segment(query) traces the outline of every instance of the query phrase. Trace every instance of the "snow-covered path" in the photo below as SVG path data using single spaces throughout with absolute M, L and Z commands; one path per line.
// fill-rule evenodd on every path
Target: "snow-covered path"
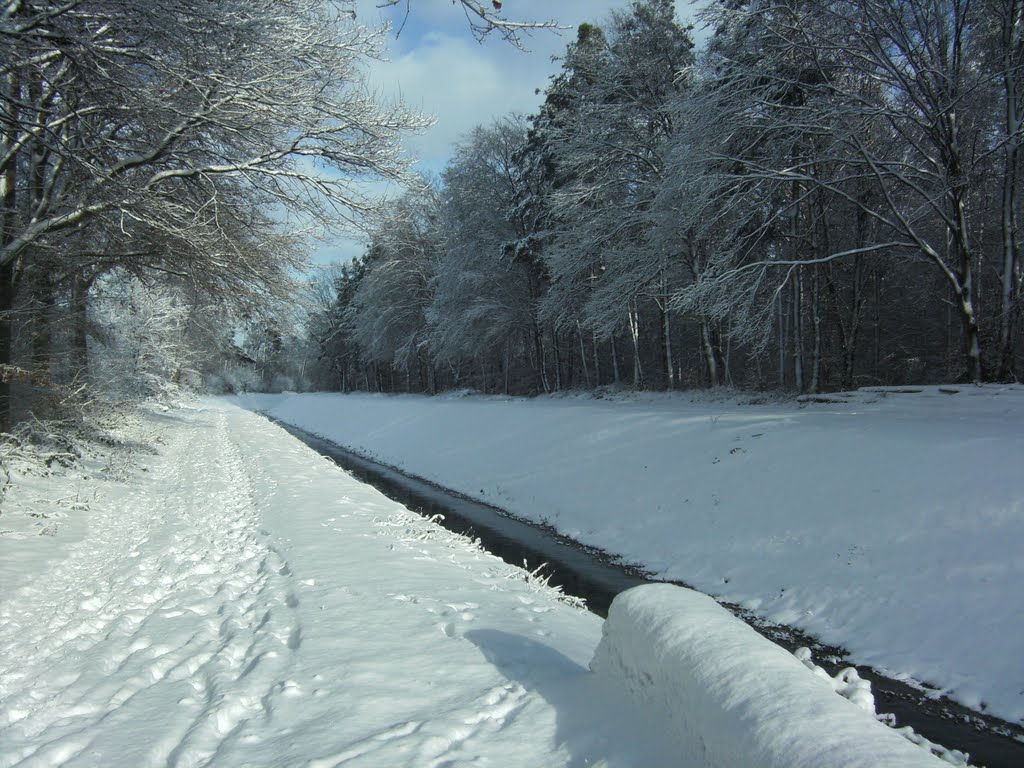
M 231 405 L 208 402 L 163 416 L 166 445 L 128 485 L 107 484 L 88 512 L 88 535 L 68 544 L 65 558 L 40 561 L 18 589 L 0 591 L 0 766 L 101 765 L 437 766 L 442 765 L 658 765 L 674 763 L 666 741 L 585 667 L 600 637 L 601 620 L 566 603 L 489 554 L 410 513 L 355 481 L 271 424 Z

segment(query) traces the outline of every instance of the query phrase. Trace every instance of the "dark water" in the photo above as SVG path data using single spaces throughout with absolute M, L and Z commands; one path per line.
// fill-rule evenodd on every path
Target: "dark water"
M 591 611 L 605 618 L 613 597 L 627 588 L 655 581 L 640 569 L 617 561 L 603 552 L 583 546 L 543 526 L 512 517 L 504 511 L 366 459 L 335 444 L 287 424 L 275 422 L 321 454 L 327 456 L 359 480 L 372 485 L 388 497 L 425 516 L 443 515 L 442 523 L 447 529 L 479 539 L 486 549 L 511 564 L 542 572 L 552 585 L 560 586 L 565 593 L 583 598 Z M 971 764 L 999 768 L 1024 768 L 1024 728 L 969 710 L 947 699 L 932 697 L 899 681 L 890 680 L 871 668 L 857 666 L 860 675 L 871 681 L 878 711 L 895 714 L 898 726 L 909 725 L 932 742 L 971 754 Z M 844 661 L 845 651 L 822 645 L 799 631 L 785 626 L 769 625 L 735 605 L 724 605 L 766 637 L 791 651 L 803 645 L 812 648 L 815 662 L 831 673 L 852 665 Z

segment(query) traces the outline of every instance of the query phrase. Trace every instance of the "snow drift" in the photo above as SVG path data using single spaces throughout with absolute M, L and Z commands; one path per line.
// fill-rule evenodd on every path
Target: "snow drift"
M 935 768 L 946 764 L 878 721 L 860 705 L 836 694 L 830 679 L 811 673 L 801 660 L 765 639 L 706 595 L 671 585 L 646 585 L 623 592 L 614 600 L 591 666 L 592 671 L 660 714 L 680 751 L 681 763 L 726 768 L 801 768 L 878 768 Z

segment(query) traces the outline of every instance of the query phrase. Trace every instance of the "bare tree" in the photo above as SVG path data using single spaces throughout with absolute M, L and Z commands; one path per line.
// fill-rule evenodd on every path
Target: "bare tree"
M 796 226 L 816 189 L 843 200 L 873 222 L 878 238 L 870 242 L 820 248 L 828 241 L 814 237 L 816 251 L 809 256 L 778 254 L 718 272 L 715 281 L 728 281 L 765 268 L 797 269 L 873 253 L 898 253 L 923 260 L 937 270 L 953 294 L 960 320 L 966 379 L 981 381 L 982 357 L 975 281 L 977 217 L 972 215 L 970 201 L 984 179 L 986 125 L 978 116 L 992 79 L 978 64 L 977 43 L 967 31 L 977 23 L 977 9 L 965 0 L 855 0 L 845 3 L 784 2 L 718 11 L 729 23 L 756 26 L 763 49 L 780 51 L 777 61 L 797 56 L 803 64 L 795 73 L 786 67 L 729 70 L 730 86 L 749 93 L 748 105 L 732 113 L 734 131 L 745 125 L 761 144 L 767 136 L 786 136 L 796 152 L 739 156 L 727 152 L 720 159 L 735 162 L 733 174 L 740 184 L 758 178 L 790 187 L 789 203 L 778 207 L 767 225 L 779 229 Z M 778 98 L 798 86 L 799 99 Z M 801 226 L 791 230 L 790 242 L 796 241 Z
M 522 118 L 511 117 L 476 129 L 458 147 L 443 176 L 442 210 L 447 245 L 434 280 L 434 301 L 428 315 L 431 324 L 429 345 L 437 359 L 455 365 L 463 361 L 494 359 L 503 373 L 504 387 L 508 391 L 512 361 L 532 356 L 535 386 L 542 391 L 537 316 L 538 293 L 537 274 L 529 262 L 515 258 L 509 244 L 526 234 L 515 214 L 515 201 L 525 187 L 518 155 L 525 141 L 526 125 Z
M 422 185 L 391 204 L 375 226 L 371 236 L 371 244 L 365 260 L 367 273 L 360 281 L 348 311 L 347 321 L 366 358 L 370 361 L 391 366 L 405 375 L 407 388 L 412 390 L 414 379 L 418 388 L 428 389 L 433 369 L 427 345 L 427 313 L 433 301 L 433 282 L 444 245 L 436 190 L 427 185 Z
M 71 248 L 85 234 L 108 245 L 95 260 L 161 269 L 223 292 L 273 290 L 296 252 L 284 249 L 267 205 L 289 212 L 291 229 L 320 228 L 358 219 L 376 206 L 356 182 L 365 179 L 405 179 L 406 166 L 397 143 L 402 133 L 427 124 L 398 105 L 382 105 L 363 83 L 362 63 L 377 55 L 383 33 L 358 26 L 348 8 L 312 0 L 181 0 L 124 4 L 113 0 L 81 0 L 74 2 L 9 0 L 0 15 L 0 181 L 0 365 L 10 365 L 15 301 L 25 275 L 48 254 L 79 269 L 91 261 Z M 0 385 L 0 423 L 8 420 L 7 384 Z
M 1002 108 L 1001 135 L 999 139 L 1002 149 L 1000 227 L 1002 250 L 1000 286 L 997 378 L 1006 379 L 1014 376 L 1014 351 L 1024 270 L 1021 265 L 1018 241 L 1018 206 L 1021 146 L 1024 141 L 1024 58 L 1024 4 L 1016 0 L 991 0 L 983 5 L 983 22 L 987 22 L 987 66 L 999 80 L 999 98 Z

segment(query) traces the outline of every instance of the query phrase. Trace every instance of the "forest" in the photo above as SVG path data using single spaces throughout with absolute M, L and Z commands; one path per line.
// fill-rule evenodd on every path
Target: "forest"
M 6 1 L 0 28 L 0 430 L 109 398 L 137 399 L 185 389 L 215 392 L 296 389 L 437 392 L 455 387 L 523 395 L 608 386 L 663 390 L 722 386 L 816 392 L 873 384 L 1015 380 L 1022 362 L 1022 265 L 1018 252 L 1024 3 L 1013 0 L 721 0 L 705 7 L 698 20 L 708 37 L 699 49 L 671 0 L 640 0 L 574 33 L 532 116 L 510 114 L 468 133 L 438 178 L 416 176 L 401 151 L 401 137 L 430 123 L 399 103 L 386 103 L 367 88 L 361 62 L 378 55 L 383 34 L 357 24 L 349 6 L 312 0 Z M 307 272 L 310 237 L 354 224 L 369 232 L 365 255 L 349 263 Z M 489 4 L 463 0 L 477 34 L 498 31 L 515 42 L 521 26 L 495 27 Z M 384 180 L 407 191 L 380 204 L 363 182 Z
M 321 389 L 434 392 L 453 387 L 521 395 L 611 385 L 656 389 L 720 386 L 814 392 L 872 384 L 1012 380 L 1021 365 L 1021 264 L 1018 256 L 1022 55 L 1021 3 L 1009 1 L 883 0 L 710 3 L 699 18 L 711 35 L 700 51 L 669 0 L 641 0 L 597 25 L 581 25 L 534 116 L 510 116 L 476 129 L 458 145 L 445 172 L 394 201 L 376 222 L 366 256 L 328 275 L 307 325 L 310 351 L 305 385 Z

